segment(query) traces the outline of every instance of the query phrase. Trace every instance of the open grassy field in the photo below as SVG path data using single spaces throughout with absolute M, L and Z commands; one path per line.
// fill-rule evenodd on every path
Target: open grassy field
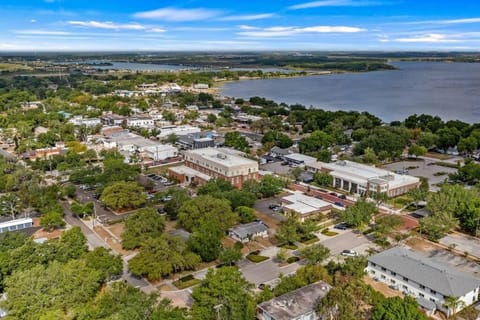
M 31 68 L 27 66 L 21 64 L 13 63 L 0 63 L 0 71 L 16 71 L 27 70 L 31 70 Z

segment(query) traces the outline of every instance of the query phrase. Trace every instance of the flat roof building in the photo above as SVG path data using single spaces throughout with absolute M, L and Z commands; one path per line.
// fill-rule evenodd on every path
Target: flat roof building
M 188 125 L 183 125 L 179 126 L 169 126 L 160 128 L 160 133 L 158 136 L 160 139 L 165 138 L 172 134 L 179 135 L 184 135 L 200 133 L 201 129 L 200 128 Z
M 213 178 L 220 178 L 228 181 L 237 188 L 241 188 L 245 181 L 258 179 L 258 171 L 259 169 L 258 162 L 241 156 L 239 151 L 227 148 L 202 148 L 204 149 L 190 150 L 184 153 L 185 166 L 196 170 Z
M 33 220 L 30 218 L 25 218 L 23 219 L 17 219 L 4 222 L 0 223 L 0 233 L 4 233 L 10 231 L 23 230 L 21 229 L 31 228 L 33 225 Z
M 362 196 L 379 192 L 386 193 L 388 197 L 395 197 L 406 193 L 410 190 L 420 187 L 420 179 L 409 175 L 400 175 L 393 172 L 367 165 L 345 160 L 340 160 L 332 163 L 316 162 L 307 164 L 305 169 L 315 172 L 325 172 L 330 174 L 333 178 L 333 187 L 355 194 Z
M 298 165 L 307 165 L 316 162 L 317 160 L 316 158 L 299 153 L 291 153 L 283 156 L 283 157 L 285 160 Z
M 315 308 L 319 300 L 323 298 L 329 292 L 332 287 L 328 284 L 322 281 L 321 281 L 303 287 L 280 296 L 257 305 L 257 319 L 262 320 L 316 320 L 321 318 L 315 313 Z
M 330 203 L 317 198 L 305 195 L 302 192 L 296 191 L 293 194 L 286 196 L 281 199 L 282 206 L 285 211 L 290 211 L 296 213 L 301 221 L 311 218 L 315 217 L 319 214 L 329 213 L 332 207 Z

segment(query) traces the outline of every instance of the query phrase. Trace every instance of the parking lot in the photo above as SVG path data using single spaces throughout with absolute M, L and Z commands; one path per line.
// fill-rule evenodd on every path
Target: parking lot
M 283 196 L 279 196 L 271 198 L 258 201 L 255 203 L 254 208 L 257 211 L 263 214 L 273 218 L 276 220 L 281 221 L 285 221 L 286 219 L 284 215 L 279 211 L 276 211 L 276 212 L 269 208 L 272 205 L 277 205 L 280 203 L 280 199 L 286 195 L 281 195 Z
M 428 179 L 430 187 L 430 191 L 439 191 L 437 184 L 442 183 L 446 179 L 448 179 L 448 174 L 457 172 L 457 169 L 437 165 L 433 165 L 433 161 L 423 160 L 419 161 L 402 161 L 385 165 L 384 166 L 385 169 L 393 171 L 397 171 L 406 169 L 410 167 L 413 168 L 408 170 L 408 174 L 414 176 L 420 177 L 424 177 Z M 438 174 L 445 173 L 441 175 Z
M 282 165 L 283 161 L 279 161 L 272 162 L 265 164 L 260 165 L 260 170 L 270 171 L 276 174 L 288 174 L 289 172 L 292 168 L 288 165 Z
M 364 235 L 355 233 L 351 229 L 345 231 L 333 229 L 331 230 L 339 233 L 339 235 L 331 237 L 325 240 L 321 241 L 323 245 L 330 249 L 332 255 L 336 255 L 340 254 L 344 250 L 355 250 L 358 254 L 362 254 L 366 253 L 367 249 L 371 247 L 375 247 L 375 245 L 367 239 Z
M 480 257 L 480 239 L 468 235 L 457 233 L 451 233 L 440 239 L 440 243 L 447 246 L 453 245 L 457 251 L 466 252 L 476 257 Z

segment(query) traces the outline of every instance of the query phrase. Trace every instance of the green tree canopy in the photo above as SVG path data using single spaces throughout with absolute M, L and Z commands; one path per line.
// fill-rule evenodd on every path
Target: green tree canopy
M 142 246 L 139 253 L 128 262 L 129 269 L 133 274 L 145 276 L 152 280 L 157 280 L 162 277 L 167 276 L 175 272 L 194 269 L 196 265 L 200 262 L 200 258 L 195 254 L 189 251 L 187 246 L 181 238 L 164 234 L 157 238 L 151 238 L 146 240 Z
M 165 228 L 165 221 L 163 217 L 159 216 L 154 208 L 143 208 L 128 217 L 125 222 L 124 232 L 122 234 L 122 246 L 127 249 L 134 249 L 140 247 L 145 240 L 152 238 L 159 237 L 163 232 Z
M 111 185 L 106 187 L 103 191 L 100 200 L 108 206 L 116 210 L 121 209 L 132 209 L 138 207 L 142 205 L 146 202 L 146 196 L 143 192 L 143 188 L 139 186 L 136 182 L 127 182 L 119 181 L 121 182 L 116 182 Z
M 231 210 L 228 200 L 217 199 L 207 195 L 208 196 L 199 196 L 188 201 L 180 208 L 178 216 L 178 223 L 187 230 L 193 230 L 195 226 L 199 225 L 204 221 L 216 221 L 223 233 L 236 222 L 237 216 Z
M 40 265 L 35 266 L 28 270 L 16 272 L 6 280 L 6 286 L 5 291 L 8 298 L 4 303 L 4 307 L 8 310 L 9 317 L 21 320 L 33 320 L 38 318 L 48 312 L 54 310 L 71 310 L 89 301 L 95 294 L 99 288 L 101 283 L 101 272 L 90 268 L 86 266 L 85 262 L 77 260 L 73 260 L 65 264 L 57 262 L 53 262 L 47 267 Z
M 200 285 L 194 288 L 192 295 L 194 302 L 191 311 L 192 320 L 214 320 L 219 318 L 233 320 L 249 320 L 255 318 L 255 304 L 251 292 L 251 285 L 243 277 L 240 271 L 235 267 L 225 267 L 218 269 L 209 269 L 205 278 Z
M 355 227 L 359 227 L 363 225 L 368 224 L 373 214 L 377 211 L 374 203 L 366 201 L 365 199 L 360 199 L 352 206 L 348 207 L 343 211 L 342 211 L 340 215 L 342 220 L 346 222 L 349 225 Z

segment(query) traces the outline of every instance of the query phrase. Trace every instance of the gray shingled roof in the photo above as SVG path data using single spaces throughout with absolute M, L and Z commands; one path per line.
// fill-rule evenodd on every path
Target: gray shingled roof
M 305 286 L 265 302 L 258 305 L 258 307 L 268 313 L 276 320 L 287 320 L 294 319 L 309 312 L 313 311 L 318 300 L 324 297 L 332 287 L 328 284 L 322 281 Z
M 261 221 L 256 221 L 250 223 L 238 225 L 230 229 L 230 231 L 237 235 L 240 239 L 248 238 L 249 235 L 252 235 L 268 230 L 268 226 L 264 223 Z
M 374 263 L 378 265 L 416 282 L 445 296 L 462 296 L 480 286 L 480 279 L 469 274 L 453 268 L 451 266 L 439 263 L 427 257 L 401 247 L 395 247 L 368 258 L 369 262 Z

